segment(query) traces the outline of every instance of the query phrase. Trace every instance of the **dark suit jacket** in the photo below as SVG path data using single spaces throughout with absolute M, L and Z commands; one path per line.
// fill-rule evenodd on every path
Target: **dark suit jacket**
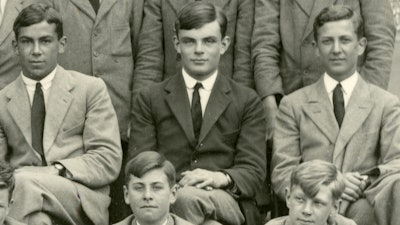
M 131 136 L 128 155 L 131 158 L 143 151 L 150 150 L 156 150 L 165 155 L 173 164 L 176 168 L 178 175 L 184 171 L 201 168 L 213 171 L 223 170 L 229 173 L 241 192 L 240 197 L 252 198 L 261 185 L 265 177 L 266 164 L 265 157 L 265 131 L 263 109 L 260 101 L 255 92 L 236 83 L 223 75 L 219 74 L 212 90 L 204 116 L 201 130 L 197 144 L 194 135 L 187 91 L 182 75 L 179 74 L 161 83 L 152 85 L 140 92 L 133 106 L 133 120 L 131 130 Z
M 72 175 L 71 180 L 81 185 L 76 185 L 84 212 L 96 224 L 108 224 L 109 184 L 118 176 L 121 165 L 122 155 L 116 115 L 105 85 L 101 79 L 91 77 L 72 71 L 67 71 L 59 66 L 54 77 L 46 106 L 46 114 L 43 138 L 43 149 L 48 165 L 59 161 Z M 31 122 L 31 107 L 26 87 L 20 76 L 0 92 L 0 160 L 8 161 L 12 167 L 17 168 L 25 166 L 42 166 L 41 159 L 32 147 Z
M 61 14 L 63 21 L 64 35 L 66 35 L 68 40 L 68 47 L 64 53 L 59 58 L 59 64 L 67 69 L 102 78 L 106 83 L 112 102 L 117 114 L 122 139 L 127 140 L 127 135 L 130 119 L 131 94 L 133 78 L 133 72 L 139 31 L 142 23 L 143 4 L 143 0 L 102 0 L 98 13 L 96 14 L 88 0 L 35 0 L 44 2 L 52 6 Z
M 364 35 L 368 41 L 364 57 L 360 59 L 359 63 L 361 74 L 367 81 L 386 89 L 389 81 L 394 45 L 395 34 L 396 34 L 391 7 L 388 0 L 375 1 L 371 0 L 256 0 L 255 22 L 252 43 L 252 56 L 254 63 L 254 77 L 257 91 L 262 98 L 276 93 L 287 94 L 317 81 L 324 71 L 320 61 L 312 47 L 313 35 L 312 27 L 315 18 L 323 8 L 333 4 L 337 5 L 342 4 L 348 5 L 362 16 L 364 23 Z
M 178 73 L 181 69 L 181 64 L 177 57 L 177 53 L 174 47 L 173 41 L 174 31 L 174 25 L 178 12 L 187 4 L 195 0 L 146 0 L 144 8 L 143 28 L 140 33 L 138 57 L 135 72 L 134 90 L 139 89 L 146 85 L 164 80 Z M 232 78 L 236 81 L 250 87 L 254 87 L 253 75 L 251 65 L 251 35 L 253 27 L 254 9 L 254 0 L 204 0 L 202 1 L 212 3 L 221 8 L 227 16 L 228 20 L 227 34 L 231 39 L 231 44 L 229 48 L 221 58 L 219 69 L 220 73 Z
M 290 174 L 299 163 L 316 159 L 323 160 L 334 163 L 341 172 L 357 172 L 370 175 L 373 170 L 377 170 L 376 179 L 372 179 L 372 183 L 364 193 L 372 206 L 377 206 L 374 202 L 378 202 L 383 207 L 375 207 L 374 211 L 378 221 L 385 221 L 390 219 L 387 215 L 393 213 L 390 208 L 396 206 L 390 204 L 388 200 L 393 195 L 391 187 L 400 181 L 400 176 L 395 174 L 400 172 L 400 103 L 398 97 L 359 78 L 347 105 L 344 119 L 340 129 L 335 118 L 332 105 L 330 101 L 322 77 L 318 82 L 295 92 L 283 98 L 278 113 L 274 138 L 274 145 L 272 163 L 272 182 L 274 189 L 283 200 L 284 198 L 284 190 L 290 183 Z M 390 224 L 384 222 L 380 224 Z

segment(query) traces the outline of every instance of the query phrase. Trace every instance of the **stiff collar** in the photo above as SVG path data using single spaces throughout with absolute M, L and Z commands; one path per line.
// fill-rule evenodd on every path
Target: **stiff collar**
M 198 82 L 202 84 L 204 89 L 208 91 L 211 91 L 215 83 L 217 77 L 218 71 L 216 70 L 211 76 L 206 79 L 202 81 L 199 81 L 190 76 L 184 69 L 182 69 L 182 73 L 186 87 L 189 89 L 193 89 L 196 84 Z
M 39 81 L 34 80 L 25 76 L 22 71 L 21 73 L 23 81 L 24 82 L 26 86 L 36 86 L 36 83 L 39 82 L 40 82 L 44 90 L 48 89 L 51 85 L 52 81 L 54 78 L 56 73 L 57 67 L 57 65 L 51 73 Z
M 355 73 L 346 79 L 340 82 L 343 91 L 346 95 L 351 96 L 351 95 L 358 80 L 358 77 L 359 75 L 357 71 Z M 331 94 L 339 82 L 338 81 L 334 79 L 326 73 L 324 75 L 324 82 L 326 90 L 329 93 L 327 94 Z

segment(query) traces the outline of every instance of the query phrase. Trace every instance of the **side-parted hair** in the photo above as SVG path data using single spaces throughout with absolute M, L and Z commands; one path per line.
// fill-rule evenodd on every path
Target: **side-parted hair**
M 227 24 L 228 23 L 226 15 L 223 12 L 219 7 L 217 7 L 210 3 L 206 3 L 199 1 L 195 1 L 197 2 L 190 3 L 186 5 L 181 9 L 175 22 L 175 29 L 176 35 L 179 39 L 179 30 L 185 30 L 198 29 L 205 25 L 205 24 L 217 21 L 220 27 L 221 35 L 222 39 L 226 36 Z
M 14 171 L 11 166 L 7 163 L 3 161 L 0 161 L 0 189 L 7 189 L 9 194 L 9 201 L 11 201 L 12 195 L 15 185 L 15 181 L 14 174 L 13 176 Z
M 315 19 L 313 26 L 314 36 L 315 41 L 319 40 L 318 39 L 318 32 L 319 30 L 325 23 L 337 21 L 350 19 L 352 21 L 355 33 L 356 33 L 358 39 L 362 38 L 363 31 L 364 27 L 363 26 L 363 22 L 361 17 L 357 12 L 352 10 L 350 7 L 343 5 L 335 5 L 324 8 Z
M 176 182 L 176 172 L 174 167 L 171 162 L 167 160 L 164 156 L 154 151 L 144 151 L 132 159 L 126 164 L 125 169 L 125 184 L 128 185 L 130 180 L 130 175 L 141 178 L 143 176 L 148 172 L 155 169 L 162 169 L 165 173 L 168 179 L 169 186 L 172 187 Z
M 291 180 L 290 189 L 294 186 L 299 186 L 302 190 L 307 196 L 312 197 L 316 196 L 320 189 L 322 185 L 329 187 L 332 193 L 333 201 L 339 200 L 345 188 L 344 178 L 341 173 L 337 170 L 336 166 L 331 163 L 325 161 L 319 160 L 311 160 L 313 161 L 308 161 L 301 164 L 292 172 L 291 176 Z
M 59 39 L 63 37 L 63 25 L 61 17 L 57 11 L 51 7 L 45 4 L 32 4 L 22 10 L 16 18 L 14 23 L 13 28 L 16 38 L 18 38 L 20 29 L 23 27 L 26 27 L 46 21 L 47 23 L 56 25 L 56 32 Z

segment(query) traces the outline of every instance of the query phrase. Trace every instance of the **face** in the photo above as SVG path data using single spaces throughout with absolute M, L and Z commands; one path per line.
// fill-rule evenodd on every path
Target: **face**
M 362 55 L 366 46 L 366 39 L 363 37 L 358 40 L 353 23 L 350 19 L 328 22 L 319 28 L 317 42 L 313 44 L 316 48 L 316 53 L 321 59 L 326 71 L 330 76 L 338 81 L 342 81 L 352 75 L 356 71 L 358 56 Z
M 183 67 L 189 75 L 198 80 L 203 80 L 209 77 L 217 70 L 221 55 L 223 55 L 228 48 L 230 43 L 229 37 L 222 38 L 219 25 L 217 21 L 215 21 L 206 24 L 199 29 L 183 30 L 179 30 L 179 37 L 174 37 L 175 48 L 181 55 Z
M 7 188 L 3 188 L 5 189 L 0 189 L 0 224 L 4 224 L 4 222 L 9 211 L 9 192 Z
M 168 179 L 165 173 L 162 169 L 154 169 L 146 173 L 140 178 L 130 175 L 130 180 L 128 186 L 124 186 L 124 195 L 126 204 L 129 204 L 133 212 L 140 224 L 144 225 L 147 224 L 160 224 L 164 222 L 168 216 L 170 203 L 171 204 L 175 202 L 175 189 L 169 186 Z
M 19 31 L 19 35 L 16 41 L 13 41 L 14 51 L 19 57 L 22 70 L 25 76 L 35 80 L 40 80 L 49 74 L 57 66 L 57 58 L 59 54 L 63 53 L 66 42 L 66 38 L 64 37 L 58 39 L 56 31 L 56 25 L 47 23 L 45 20 L 41 22 L 27 27 L 21 27 Z
M 292 186 L 291 194 L 287 188 L 286 200 L 289 211 L 289 219 L 288 224 L 293 225 L 326 225 L 329 216 L 336 213 L 334 205 L 335 203 L 333 200 L 331 191 L 329 187 L 322 185 L 319 191 L 315 197 L 311 198 L 306 195 L 303 191 L 300 186 Z

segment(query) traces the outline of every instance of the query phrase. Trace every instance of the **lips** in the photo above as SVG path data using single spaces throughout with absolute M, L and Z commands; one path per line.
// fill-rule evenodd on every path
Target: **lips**
M 45 62 L 43 61 L 29 61 L 30 64 L 37 65 L 42 64 Z
M 299 222 L 305 224 L 312 224 L 315 222 L 313 220 L 299 219 L 298 220 Z
M 159 208 L 157 206 L 147 205 L 139 207 L 141 208 L 145 208 L 143 209 L 152 208 Z

